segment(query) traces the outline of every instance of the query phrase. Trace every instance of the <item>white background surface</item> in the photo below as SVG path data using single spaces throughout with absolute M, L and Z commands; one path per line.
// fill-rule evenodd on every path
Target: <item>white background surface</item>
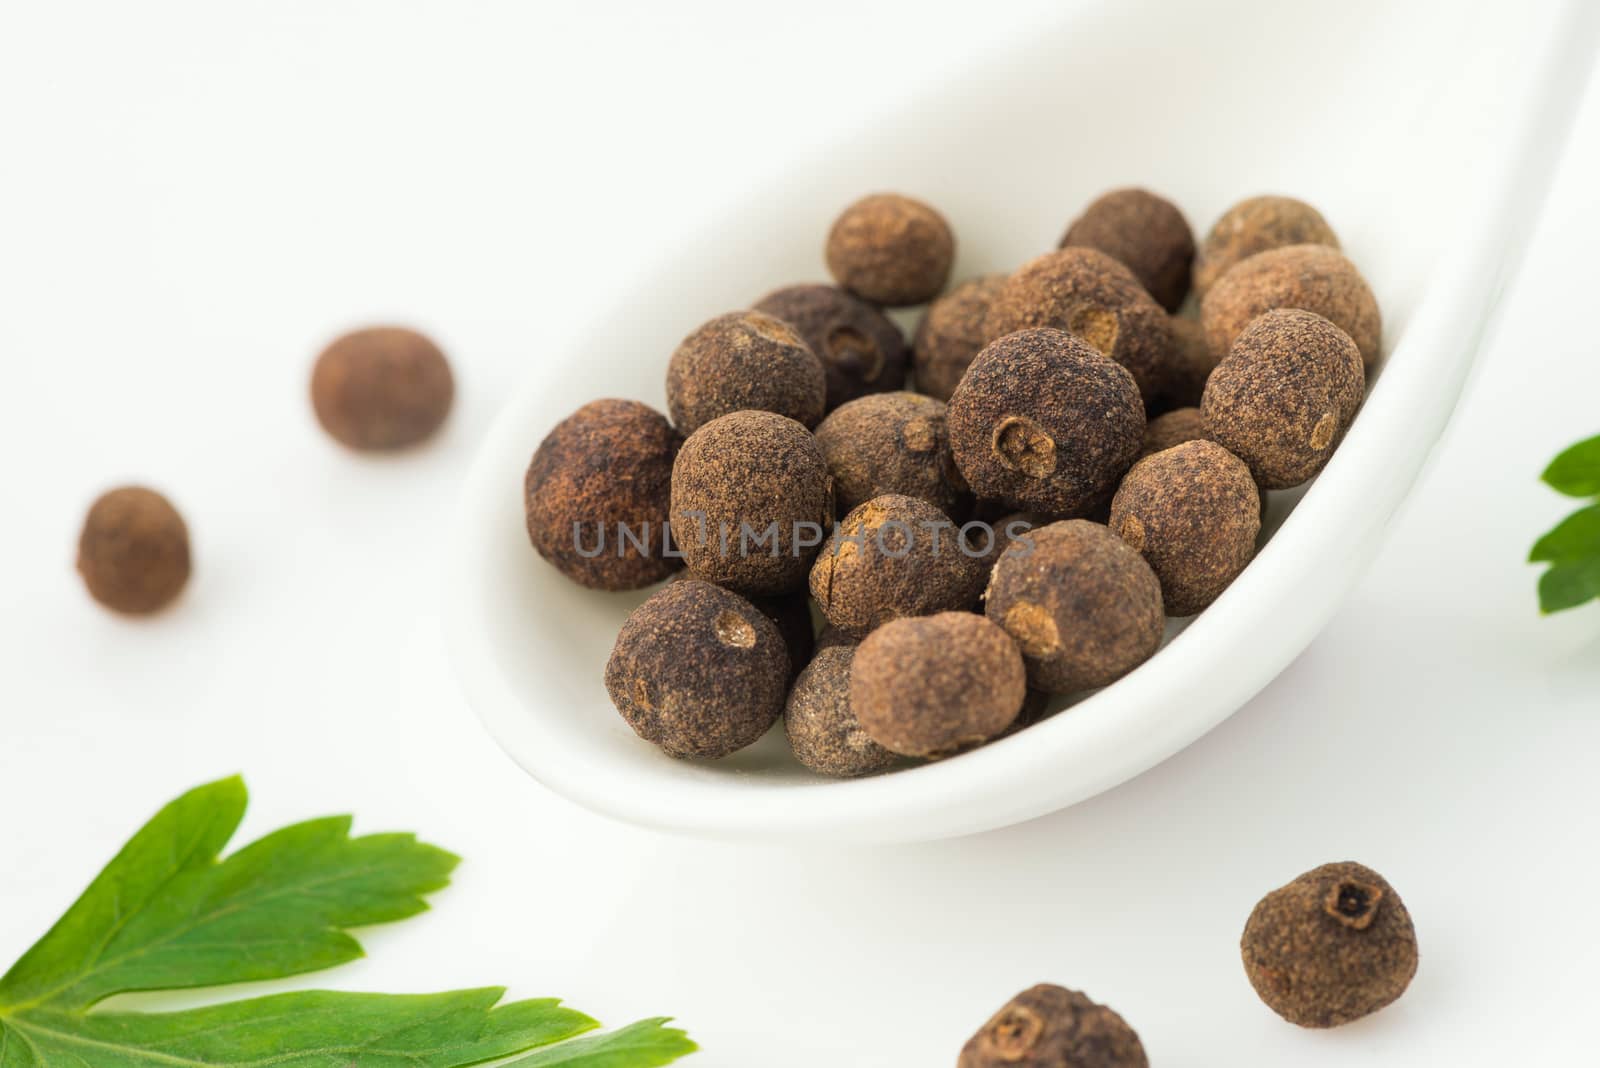
M 360 830 L 413 829 L 468 858 L 429 916 L 368 934 L 369 960 L 312 979 L 319 986 L 395 990 L 506 983 L 517 996 L 558 994 L 610 1023 L 672 1012 L 706 1048 L 691 1064 L 728 1068 L 952 1064 L 961 1041 L 1016 989 L 1044 979 L 1082 988 L 1127 1015 L 1158 1065 L 1592 1064 L 1591 1007 L 1600 990 L 1600 859 L 1600 607 L 1540 620 L 1525 548 L 1569 506 L 1535 480 L 1558 447 L 1600 429 L 1591 250 L 1600 239 L 1600 93 L 1592 89 L 1548 212 L 1467 401 L 1380 560 L 1321 639 L 1265 693 L 1205 740 L 1154 771 L 1077 809 L 978 839 L 868 850 L 780 849 L 679 841 L 602 822 L 544 793 L 495 750 L 455 691 L 434 619 L 454 490 L 499 399 L 620 269 L 876 104 L 908 93 L 981 42 L 1024 31 L 1042 2 L 979 17 L 974 9 L 642 5 L 544 13 L 529 5 L 294 4 L 10 5 L 0 8 L 0 446 L 6 503 L 0 513 L 0 957 L 9 962 L 40 934 L 137 823 L 183 787 L 240 769 L 255 792 L 244 838 L 293 819 L 353 809 Z M 1382 1015 L 1330 1034 L 1296 1032 L 1255 1001 L 1236 959 L 1237 931 L 1258 895 L 1316 862 L 1358 858 L 1389 875 L 1417 918 L 1424 962 L 1411 992 Z M 303 395 L 311 356 L 333 332 L 380 318 L 410 321 L 434 333 L 454 357 L 462 389 L 452 421 L 435 446 L 400 459 L 355 459 L 321 437 Z M 132 479 L 160 486 L 186 511 L 196 543 L 197 577 L 178 609 L 146 624 L 110 619 L 84 596 L 70 565 L 81 511 L 101 488 Z

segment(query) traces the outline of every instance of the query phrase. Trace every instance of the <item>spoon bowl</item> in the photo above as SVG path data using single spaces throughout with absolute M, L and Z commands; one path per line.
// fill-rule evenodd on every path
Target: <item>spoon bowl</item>
M 708 836 L 883 841 L 952 837 L 1033 818 L 1106 790 L 1180 751 L 1244 704 L 1314 638 L 1372 557 L 1454 408 L 1497 295 L 1534 221 L 1592 60 L 1600 12 L 1584 0 L 1530 0 L 1511 9 L 1431 0 L 1360 0 L 1299 10 L 1268 0 L 1205 5 L 1088 4 L 952 77 L 903 109 L 865 124 L 782 181 L 753 194 L 620 290 L 514 394 L 483 445 L 463 494 L 445 628 L 459 675 L 482 722 L 509 754 L 542 784 L 596 811 L 637 824 Z M 1052 246 L 1068 221 L 1101 190 L 1140 183 L 1175 200 L 1200 235 L 1229 204 L 1251 194 L 1282 191 L 1318 206 L 1374 289 L 1384 315 L 1383 351 L 1364 408 L 1338 452 L 1310 487 L 1274 496 L 1259 556 L 1222 597 L 1192 622 L 1170 624 L 1166 647 L 1132 674 L 1033 727 L 960 757 L 859 781 L 824 781 L 792 761 L 780 732 L 720 763 L 674 761 L 634 735 L 609 704 L 600 676 L 621 621 L 649 594 L 598 594 L 573 586 L 530 548 L 523 526 L 520 481 L 533 449 L 556 422 L 596 396 L 634 397 L 660 409 L 666 357 L 692 327 L 784 284 L 822 278 L 821 243 L 835 214 L 863 192 L 895 188 L 930 201 L 948 217 L 958 237 L 957 279 L 1010 268 Z

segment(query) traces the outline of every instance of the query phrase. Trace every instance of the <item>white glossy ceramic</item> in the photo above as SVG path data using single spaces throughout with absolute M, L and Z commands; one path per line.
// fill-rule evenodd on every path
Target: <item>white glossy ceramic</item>
M 1032 818 L 1103 791 L 1176 753 L 1225 719 L 1311 642 L 1369 561 L 1452 412 L 1501 285 L 1532 225 L 1593 57 L 1600 7 L 1591 0 L 1537 0 L 1511 5 L 1381 0 L 1302 5 L 1275 0 L 1234 0 L 1216 5 L 1123 2 L 1075 8 L 1007 50 L 985 55 L 909 106 L 866 122 L 750 197 L 627 284 L 602 291 L 571 349 L 551 353 L 511 400 L 484 444 L 464 492 L 445 627 L 460 677 L 484 724 L 510 755 L 546 786 L 611 817 L 681 832 L 729 837 L 903 840 L 959 835 Z M 900 189 L 928 199 L 950 218 L 959 238 L 958 277 L 1008 268 L 1052 246 L 1066 223 L 1099 190 L 1135 182 L 1173 196 L 1200 232 L 1234 199 L 1260 192 L 1289 192 L 1319 205 L 1376 291 L 1385 317 L 1383 365 L 1351 434 L 1308 492 L 1274 501 L 1271 538 L 1236 584 L 1144 666 L 1030 730 L 957 758 L 862 781 L 822 781 L 792 762 L 779 734 L 721 763 L 675 762 L 635 737 L 609 705 L 600 677 L 618 626 L 645 595 L 600 595 L 573 587 L 531 550 L 522 527 L 520 481 L 531 452 L 554 423 L 594 396 L 631 396 L 661 407 L 665 360 L 682 336 L 710 315 L 744 306 L 777 285 L 823 277 L 820 242 L 837 210 L 865 190 Z

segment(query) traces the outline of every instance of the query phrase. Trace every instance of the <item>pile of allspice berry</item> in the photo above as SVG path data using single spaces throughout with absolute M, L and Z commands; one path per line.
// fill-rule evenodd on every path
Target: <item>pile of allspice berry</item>
M 935 208 L 903 194 L 872 194 L 846 207 L 825 238 L 825 262 L 836 284 L 792 284 L 697 326 L 666 363 L 666 414 L 629 399 L 587 403 L 555 426 L 533 454 L 524 484 L 527 533 L 541 555 L 573 581 L 601 591 L 635 590 L 672 579 L 627 618 L 604 673 L 616 709 L 637 734 L 674 757 L 721 758 L 757 741 L 781 718 L 796 758 L 817 773 L 849 778 L 952 755 L 1014 732 L 1043 716 L 1051 698 L 1108 686 L 1157 652 L 1169 617 L 1194 616 L 1220 596 L 1255 555 L 1268 492 L 1302 485 L 1325 466 L 1356 415 L 1380 343 L 1380 314 L 1372 292 L 1317 209 L 1287 196 L 1255 196 L 1228 209 L 1200 243 L 1173 202 L 1130 187 L 1094 199 L 1050 251 L 1005 274 L 975 277 L 948 288 L 957 245 L 949 222 Z M 927 306 L 910 344 L 885 309 Z

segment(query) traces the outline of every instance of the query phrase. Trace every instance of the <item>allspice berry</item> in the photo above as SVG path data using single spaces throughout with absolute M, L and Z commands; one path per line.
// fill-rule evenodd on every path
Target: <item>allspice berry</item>
M 828 467 L 813 435 L 795 421 L 767 411 L 741 411 L 712 420 L 685 440 L 673 467 L 670 516 L 673 537 L 692 575 L 749 595 L 771 595 L 804 589 L 811 563 L 834 521 L 834 503 Z
M 892 306 L 911 306 L 931 300 L 945 287 L 954 259 L 954 236 L 946 220 L 928 204 L 900 194 L 875 194 L 863 198 L 850 205 L 833 224 L 826 242 L 825 255 L 830 273 L 840 285 L 873 304 Z
M 964 612 L 947 612 L 935 615 L 894 620 L 872 632 L 857 649 L 851 673 L 851 708 L 868 735 L 882 746 L 901 755 L 932 758 L 953 754 L 1002 734 L 1017 717 L 1026 697 L 1026 675 L 1020 652 L 1007 633 L 980 615 Z
M 1082 246 L 1100 250 L 1127 266 L 1149 294 L 1168 312 L 1176 311 L 1188 293 L 1195 248 L 1194 234 L 1181 211 L 1167 199 L 1140 188 L 1124 188 L 1108 192 L 1094 200 L 1068 228 L 1058 247 Z
M 789 660 L 776 626 L 744 598 L 707 582 L 688 580 L 668 584 L 633 612 L 624 624 L 605 670 L 605 685 L 613 703 L 635 732 L 673 757 L 723 757 L 757 741 L 782 712 L 789 676 Z
M 1194 265 L 1194 283 L 1197 294 L 1203 296 L 1232 266 L 1258 253 L 1281 247 L 1303 244 L 1325 245 L 1337 250 L 1340 245 L 1335 233 L 1318 211 L 1307 203 L 1290 197 L 1268 195 L 1249 198 L 1236 204 L 1223 214 L 1212 227 L 1199 248 Z
M 816 638 L 808 594 L 801 592 L 773 596 L 748 598 L 754 607 L 775 624 L 782 638 L 789 658 L 791 682 L 812 658 L 815 650 Z
M 850 675 L 856 649 L 854 641 L 835 639 L 818 651 L 800 674 L 789 695 L 784 714 L 785 731 L 797 760 L 809 769 L 831 777 L 858 777 L 886 770 L 899 761 L 897 755 L 877 744 L 866 734 L 850 707 Z
M 1260 253 L 1236 265 L 1210 290 L 1201 305 L 1201 319 L 1211 353 L 1220 360 L 1230 352 L 1237 337 L 1251 321 L 1269 310 L 1291 308 L 1317 313 L 1335 324 L 1355 341 L 1364 363 L 1370 367 L 1379 355 L 1381 316 L 1375 297 L 1356 267 L 1337 250 L 1323 245 L 1295 245 Z
M 823 365 L 793 326 L 760 311 L 744 311 L 722 314 L 699 327 L 684 339 L 669 360 L 666 382 L 668 406 L 673 422 L 683 434 L 690 434 L 713 419 L 740 410 L 763 410 L 789 417 L 808 428 L 820 421 L 825 409 L 826 383 Z
M 1040 984 L 1020 993 L 991 1018 L 963 1047 L 957 1068 L 1148 1068 L 1148 1060 L 1139 1038 L 1120 1015 L 1083 994 L 1054 985 Z
M 964 281 L 931 303 L 912 340 L 916 388 L 927 395 L 947 401 L 966 370 L 986 342 L 985 322 L 990 303 L 1009 277 L 1004 274 L 988 274 Z
M 751 605 L 773 622 L 783 640 L 789 659 L 791 681 L 812 658 L 817 641 L 811 613 L 809 595 L 803 592 L 770 596 L 745 596 Z M 685 571 L 679 571 L 674 577 L 674 581 L 700 581 Z
M 1324 864 L 1265 896 L 1253 909 L 1242 934 L 1241 953 L 1248 978 L 1262 1000 L 1286 1021 L 1308 1028 L 1330 1028 L 1364 1017 L 1392 1003 L 1405 992 L 1418 967 L 1418 944 L 1411 917 L 1397 893 L 1381 875 L 1357 863 Z
M 1140 459 L 1183 443 L 1201 439 L 1205 436 L 1203 415 L 1198 407 L 1184 407 L 1170 411 L 1152 419 L 1146 424 L 1139 455 Z
M 837 505 L 844 512 L 886 492 L 924 499 L 949 516 L 958 514 L 968 495 L 950 452 L 946 424 L 946 404 L 933 398 L 907 392 L 874 394 L 851 401 L 832 412 L 818 427 L 815 434 L 834 482 Z
M 955 464 L 971 489 L 979 498 L 997 500 L 1012 508 L 1058 517 L 1083 515 L 1107 499 L 1138 453 L 1145 425 L 1144 407 L 1131 373 L 1076 336 L 1056 329 L 1030 329 L 1006 335 L 986 346 L 957 387 L 947 408 L 947 425 Z
M 826 385 L 826 410 L 831 411 L 849 401 L 872 393 L 902 389 L 905 384 L 910 353 L 900 329 L 878 309 L 843 289 L 829 285 L 811 284 L 785 287 L 766 296 L 753 307 L 793 326 L 824 366 Z
M 667 554 L 671 475 L 681 439 L 665 417 L 644 404 L 629 400 L 605 399 L 586 404 L 554 427 L 535 450 L 524 480 L 524 502 L 527 531 L 536 551 L 570 579 L 589 588 L 614 591 L 638 589 L 662 580 L 681 566 L 681 560 Z
M 378 327 L 354 331 L 335 340 L 317 357 L 310 383 L 314 412 L 326 432 L 349 448 L 365 451 L 396 450 L 412 446 L 430 437 L 442 425 L 452 406 L 455 385 L 449 363 L 440 349 L 426 335 L 400 327 Z
M 1256 484 L 1246 464 L 1212 441 L 1195 440 L 1155 453 L 1136 464 L 1123 481 L 1112 502 L 1109 529 L 1144 557 L 1159 580 L 1166 614 L 1176 617 L 1195 615 L 1213 602 L 1252 560 L 1261 523 L 1261 504 Z
M 986 335 L 992 340 L 1017 331 L 1045 327 L 1068 331 L 1082 338 L 1096 350 L 1130 371 L 1147 406 L 1156 404 L 1172 372 L 1175 342 L 1169 316 L 1122 263 L 1093 248 L 1070 247 L 1035 258 L 1019 268 L 993 298 L 986 319 Z
M 1352 422 L 1364 396 L 1365 377 L 1359 350 L 1347 333 L 1321 315 L 1299 310 L 1274 310 L 1255 318 L 1242 332 L 1209 380 L 1201 404 L 1207 436 L 1243 460 L 1264 490 L 1288 488 L 1306 482 L 1323 468 Z
M 186 523 L 172 504 L 160 492 L 130 485 L 106 492 L 91 505 L 79 538 L 77 568 L 92 598 L 115 612 L 134 616 L 154 613 L 171 603 L 183 589 L 191 573 L 190 543 Z
M 810 574 L 810 591 L 827 621 L 857 638 L 894 619 L 972 608 L 977 604 L 986 575 L 986 563 L 961 539 L 959 528 L 941 511 L 924 500 L 888 493 L 861 504 L 842 519 L 820 552 Z
M 1174 315 L 1170 320 L 1174 342 L 1173 360 L 1157 406 L 1161 410 L 1197 406 L 1207 380 L 1223 354 L 1212 355 L 1203 328 L 1198 319 Z
M 1104 526 L 1085 520 L 1069 520 L 1033 529 L 1004 552 L 994 566 L 985 598 L 985 615 L 1013 638 L 1022 652 L 1031 686 L 1049 693 L 1071 693 L 1108 685 L 1151 657 L 1159 649 L 1164 633 L 1162 590 L 1155 573 L 1140 555 Z

